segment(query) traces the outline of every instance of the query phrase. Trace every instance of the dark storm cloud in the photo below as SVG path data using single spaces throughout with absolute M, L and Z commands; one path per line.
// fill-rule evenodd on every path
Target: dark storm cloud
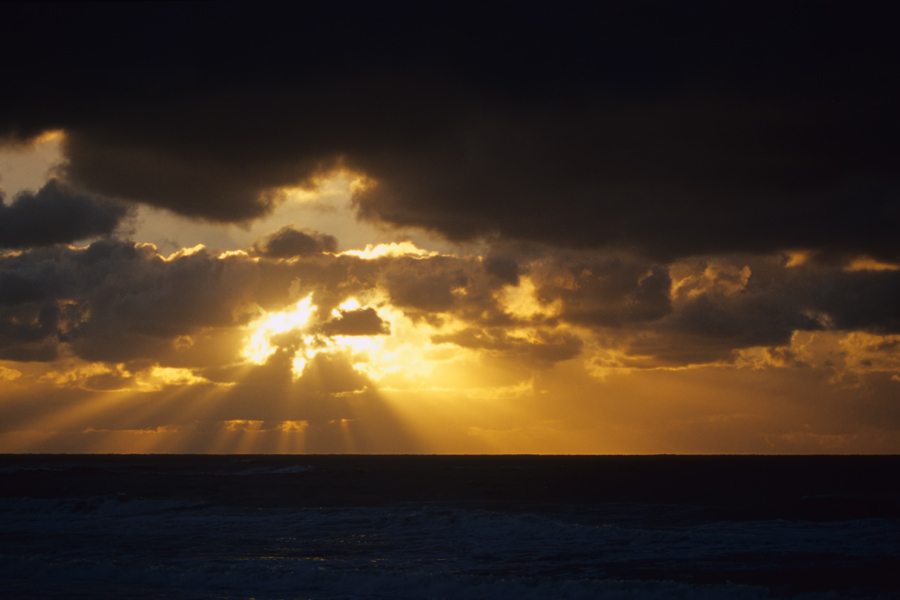
M 245 125 L 250 131 L 242 133 L 233 131 L 228 114 L 241 108 L 227 106 L 210 114 L 207 106 L 189 106 L 177 107 L 154 108 L 138 121 L 115 125 L 104 131 L 105 124 L 81 128 L 69 127 L 62 149 L 69 161 L 62 170 L 66 177 L 82 186 L 113 197 L 152 204 L 186 215 L 217 222 L 241 222 L 268 214 L 283 198 L 280 187 L 309 184 L 308 180 L 329 170 L 338 162 L 334 155 L 319 156 L 293 148 L 290 140 L 279 140 L 278 136 L 289 132 L 291 128 L 271 135 L 270 128 L 279 126 L 276 115 L 251 115 Z M 202 102 L 242 103 L 242 98 L 210 99 Z M 278 115 L 288 119 L 288 108 L 284 107 Z M 168 111 L 179 112 L 179 119 L 172 119 Z M 145 127 L 160 128 L 160 132 L 144 131 Z M 266 111 L 253 100 L 254 110 Z M 302 131 L 293 130 L 292 135 L 302 135 Z M 193 129 L 188 138 L 182 137 Z
M 25 191 L 18 193 L 10 204 L 6 204 L 0 190 L 0 248 L 22 248 L 72 242 L 83 239 L 111 234 L 116 230 L 122 220 L 129 212 L 128 206 L 76 192 L 55 179 L 51 179 L 37 192 Z
M 483 236 L 531 240 L 572 247 L 630 249 L 662 261 L 689 255 L 802 248 L 849 256 L 900 257 L 898 192 L 900 63 L 887 6 L 848 7 L 838 2 L 667 3 L 653 2 L 544 5 L 456 3 L 439 7 L 417 3 L 378 5 L 341 2 L 293 7 L 236 3 L 103 6 L 3 7 L 9 46 L 31 48 L 27 59 L 13 61 L 4 77 L 17 92 L 0 98 L 0 135 L 23 139 L 51 128 L 65 128 L 66 177 L 104 195 L 150 203 L 209 220 L 240 221 L 262 215 L 276 203 L 281 185 L 312 185 L 316 177 L 340 165 L 364 173 L 377 182 L 354 196 L 360 216 L 390 224 L 424 227 L 458 241 Z M 512 270 L 494 272 L 513 283 Z
M 290 258 L 323 252 L 337 252 L 337 240 L 333 236 L 313 231 L 301 231 L 289 226 L 285 226 L 265 238 L 262 244 L 254 245 L 254 253 L 271 258 Z

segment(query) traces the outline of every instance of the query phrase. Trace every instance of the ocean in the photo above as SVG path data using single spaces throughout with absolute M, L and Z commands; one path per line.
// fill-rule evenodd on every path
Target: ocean
M 132 598 L 296 600 L 453 599 L 489 600 L 612 599 L 777 599 L 900 598 L 900 456 L 397 456 L 1 455 L 0 460 L 0 598 L 81 599 Z

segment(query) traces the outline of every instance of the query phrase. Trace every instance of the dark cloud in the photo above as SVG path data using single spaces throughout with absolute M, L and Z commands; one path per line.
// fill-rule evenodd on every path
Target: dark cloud
M 865 330 L 882 334 L 900 334 L 900 271 L 859 271 L 844 274 L 840 277 L 819 282 L 818 289 L 814 290 L 815 300 L 811 304 L 827 315 L 835 328 L 843 330 Z
M 814 262 L 788 267 L 785 255 L 740 255 L 684 261 L 665 267 L 631 257 L 592 252 L 564 252 L 547 255 L 528 263 L 528 274 L 543 310 L 527 319 L 513 318 L 509 324 L 531 324 L 550 332 L 563 323 L 574 327 L 592 337 L 601 348 L 617 348 L 628 366 L 649 366 L 699 364 L 732 360 L 737 350 L 755 347 L 776 347 L 789 345 L 796 331 L 862 331 L 879 335 L 897 334 L 900 320 L 900 270 L 847 270 L 845 266 Z M 440 339 L 473 348 L 476 342 L 487 348 L 490 334 L 474 330 Z M 489 320 L 476 318 L 474 311 L 467 314 L 471 322 L 487 326 Z
M 265 238 L 262 244 L 254 245 L 254 253 L 271 258 L 290 258 L 323 252 L 337 252 L 337 240 L 333 236 L 313 231 L 301 231 L 289 226 L 285 226 Z
M 776 276 L 764 273 L 766 265 L 759 265 L 760 276 L 749 275 L 745 284 L 727 291 L 712 285 L 701 291 L 685 294 L 675 302 L 672 314 L 646 328 L 629 343 L 629 352 L 637 356 L 653 356 L 663 362 L 675 364 L 703 363 L 729 359 L 735 350 L 757 346 L 772 347 L 789 345 L 795 331 L 863 331 L 874 334 L 897 334 L 900 327 L 900 271 L 840 271 L 811 264 L 803 267 L 779 269 Z
M 390 326 L 378 314 L 373 308 L 366 308 L 355 310 L 343 310 L 339 311 L 340 316 L 322 324 L 322 332 L 327 336 L 342 335 L 355 336 L 390 335 Z
M 559 318 L 573 324 L 594 327 L 623 327 L 646 321 L 657 321 L 672 312 L 670 296 L 671 279 L 666 267 L 615 256 L 589 254 L 563 255 L 532 265 L 531 272 L 538 284 L 538 295 L 545 304 L 561 301 L 562 306 Z
M 627 255 L 580 251 L 549 252 L 522 262 L 518 288 L 492 274 L 490 264 L 475 257 L 383 257 L 371 260 L 320 252 L 288 261 L 235 254 L 220 257 L 201 248 L 165 258 L 152 246 L 104 239 L 84 248 L 56 246 L 0 255 L 0 359 L 24 361 L 49 361 L 70 353 L 85 360 L 121 364 L 173 366 L 203 370 L 219 382 L 236 376 L 220 369 L 238 362 L 247 325 L 261 314 L 259 309 L 281 312 L 309 294 L 317 307 L 302 336 L 295 330 L 272 336 L 273 358 L 289 361 L 301 350 L 312 350 L 329 335 L 391 335 L 390 325 L 372 307 L 340 311 L 340 303 L 376 290 L 386 293 L 393 307 L 415 320 L 426 319 L 438 330 L 431 339 L 435 344 L 451 344 L 544 367 L 580 356 L 586 347 L 616 350 L 621 364 L 636 366 L 681 365 L 733 360 L 737 350 L 753 347 L 784 347 L 796 331 L 862 331 L 878 335 L 900 334 L 900 270 L 854 270 L 815 261 L 789 266 L 785 255 L 739 255 L 688 260 L 663 266 Z M 315 363 L 324 374 L 336 365 Z
M 0 190 L 0 248 L 22 248 L 72 242 L 88 238 L 108 235 L 114 232 L 129 212 L 128 206 L 74 191 L 55 179 L 51 179 L 36 193 L 25 191 L 18 193 L 10 204 L 5 204 Z
M 0 305 L 17 305 L 40 300 L 45 298 L 52 297 L 54 290 L 54 278 L 43 278 L 36 274 L 29 274 L 12 271 L 2 271 L 0 275 Z
M 359 168 L 381 182 L 353 198 L 363 218 L 429 229 L 456 240 L 496 236 L 583 248 L 602 247 L 632 250 L 663 260 L 689 255 L 739 251 L 770 252 L 787 248 L 814 248 L 895 258 L 900 255 L 891 230 L 898 225 L 898 166 L 884 157 L 894 154 L 882 143 L 871 144 L 861 132 L 846 140 L 843 132 L 831 131 L 834 109 L 797 106 L 780 109 L 788 114 L 771 116 L 763 109 L 722 99 L 681 97 L 668 100 L 664 106 L 591 106 L 565 114 L 547 114 L 536 108 L 533 114 L 498 116 L 470 127 L 478 149 L 474 158 L 467 139 L 447 139 L 444 144 L 394 156 L 366 158 Z
M 52 128 L 65 129 L 66 178 L 103 195 L 145 202 L 209 220 L 242 221 L 263 215 L 277 203 L 281 186 L 314 185 L 316 177 L 340 166 L 363 172 L 377 183 L 354 196 L 361 217 L 395 225 L 423 227 L 459 241 L 481 236 L 537 241 L 570 247 L 631 249 L 661 261 L 692 255 L 741 251 L 764 253 L 795 247 L 839 254 L 898 258 L 898 152 L 900 67 L 888 8 L 874 4 L 851 12 L 840 2 L 744 2 L 728 5 L 696 1 L 515 6 L 456 3 L 440 9 L 409 2 L 382 6 L 340 2 L 295 8 L 243 4 L 129 5 L 115 8 L 11 5 L 3 8 L 3 21 L 17 24 L 6 43 L 32 50 L 4 74 L 12 93 L 0 98 L 0 136 L 22 139 Z
M 446 257 L 436 257 L 427 259 L 416 259 L 402 258 L 396 261 L 392 268 L 386 270 L 384 284 L 390 296 L 392 304 L 399 307 L 430 313 L 449 312 L 458 304 L 469 281 L 466 262 Z
M 220 260 L 202 251 L 166 261 L 158 254 L 153 246 L 115 241 L 98 241 L 83 249 L 60 247 L 29 251 L 0 257 L 0 280 L 3 284 L 3 305 L 0 309 L 0 329 L 7 340 L 43 341 L 54 346 L 61 341 L 68 342 L 77 355 L 89 360 L 121 362 L 142 358 L 159 358 L 172 351 L 174 338 L 207 328 L 232 326 L 247 322 L 251 317 L 251 300 L 258 274 L 248 260 Z M 25 355 L 18 357 L 10 355 L 11 360 L 36 360 Z
M 333 394 L 364 390 L 369 383 L 366 376 L 354 369 L 348 356 L 341 354 L 335 356 L 323 353 L 319 353 L 310 359 L 304 367 L 298 386 L 304 391 Z
M 528 362 L 549 364 L 574 358 L 580 354 L 583 344 L 582 340 L 571 333 L 539 331 L 528 337 L 520 337 L 511 334 L 504 329 L 494 328 L 482 329 L 471 328 L 450 334 L 439 334 L 431 337 L 433 342 L 439 344 L 448 343 L 470 349 L 485 350 L 491 353 L 523 360 Z
M 0 359 L 18 361 L 48 361 L 56 358 L 58 351 L 58 340 L 60 311 L 56 305 L 48 303 L 43 305 L 30 303 L 22 306 L 0 308 Z
M 519 284 L 520 269 L 516 258 L 511 256 L 504 256 L 490 255 L 485 258 L 484 263 L 485 271 L 490 274 L 496 277 L 505 283 L 515 286 Z
M 165 259 L 152 245 L 104 239 L 85 248 L 53 247 L 0 255 L 0 353 L 9 360 L 52 360 L 60 343 L 66 343 L 76 355 L 86 360 L 118 363 L 140 360 L 156 361 L 175 366 L 199 368 L 233 363 L 241 347 L 241 328 L 260 315 L 259 308 L 279 312 L 297 301 L 297 295 L 312 294 L 318 307 L 309 328 L 330 335 L 388 335 L 391 329 L 372 308 L 339 311 L 340 317 L 334 318 L 330 313 L 339 303 L 377 286 L 384 272 L 392 269 L 391 261 L 370 261 L 353 257 L 318 254 L 296 261 L 254 259 L 238 254 L 221 258 L 201 248 Z M 272 340 L 273 345 L 295 352 L 301 343 L 288 331 Z M 403 268 L 401 259 L 394 267 Z
M 741 312 L 746 314 L 746 320 L 760 324 L 780 322 L 781 328 L 810 329 L 862 330 L 883 334 L 900 332 L 900 271 L 889 270 L 875 271 L 839 271 L 810 265 L 806 268 L 788 268 L 782 279 L 755 285 L 752 276 L 744 293 L 731 296 L 727 304 L 739 307 Z M 796 315 L 789 324 L 778 316 L 792 313 Z M 805 327 L 799 324 L 806 320 Z

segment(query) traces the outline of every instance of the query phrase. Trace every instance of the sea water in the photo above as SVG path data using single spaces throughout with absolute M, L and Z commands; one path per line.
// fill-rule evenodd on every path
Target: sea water
M 891 471 L 898 461 L 847 463 L 821 456 L 814 469 L 833 476 L 809 477 L 809 462 L 739 457 L 689 460 L 667 457 L 351 457 L 4 456 L 0 464 L 0 596 L 9 598 L 386 599 L 631 599 L 900 598 L 900 523 Z M 793 468 L 800 482 L 786 479 Z

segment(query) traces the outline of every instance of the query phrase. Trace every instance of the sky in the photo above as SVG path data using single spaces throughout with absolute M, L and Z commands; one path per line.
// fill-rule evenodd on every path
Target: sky
M 885 3 L 608 1 L 589 3 L 203 3 L 0 4 L 0 33 L 7 49 L 0 98 L 0 452 L 713 454 L 897 453 L 900 449 L 900 54 Z

